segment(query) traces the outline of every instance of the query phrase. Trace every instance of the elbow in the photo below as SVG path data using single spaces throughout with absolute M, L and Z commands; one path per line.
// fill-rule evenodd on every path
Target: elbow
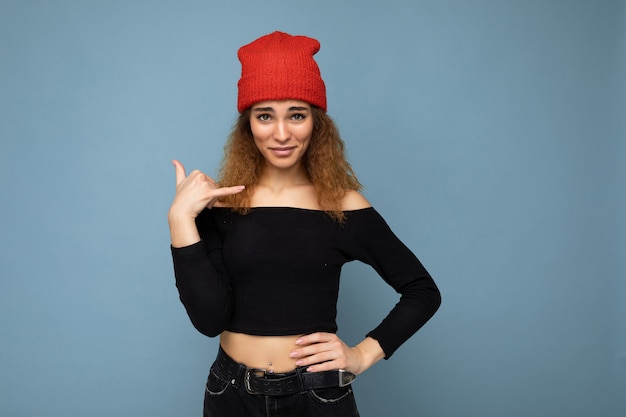
M 437 288 L 435 291 L 434 303 L 436 307 L 435 310 L 439 309 L 439 306 L 440 308 L 442 302 L 442 298 L 440 290 Z
M 206 336 L 212 338 L 218 336 L 225 330 L 225 326 L 217 325 L 217 323 L 207 323 L 206 321 L 202 321 L 191 319 L 192 324 L 197 331 Z
M 217 307 L 203 306 L 203 308 L 192 308 L 188 305 L 185 305 L 187 312 L 187 314 L 194 328 L 202 334 L 209 337 L 215 337 L 221 334 L 229 325 L 231 317 L 229 305 Z
M 198 297 L 192 292 L 180 292 L 180 300 L 183 305 L 192 324 L 200 333 L 209 337 L 215 337 L 219 335 L 229 326 L 231 315 L 231 306 L 229 297 L 224 297 L 221 299 L 215 299 L 207 297 Z
M 188 314 L 192 324 L 196 330 L 197 330 L 202 334 L 211 338 L 220 335 L 228 327 L 230 315 L 228 311 L 226 311 L 221 314 L 216 314 L 216 312 L 212 312 L 212 314 L 204 314 L 198 315 Z
M 442 298 L 440 290 L 435 286 L 432 291 L 431 298 L 431 302 L 430 302 L 432 310 L 432 315 L 433 315 L 437 312 L 440 307 L 442 302 Z

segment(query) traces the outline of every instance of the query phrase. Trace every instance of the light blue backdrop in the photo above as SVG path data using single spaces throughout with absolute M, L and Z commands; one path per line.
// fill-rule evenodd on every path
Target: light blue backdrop
M 362 416 L 494 417 L 559 416 L 626 416 L 626 312 L 624 195 L 626 154 L 626 9 L 624 1 L 305 1 L 34 1 L 0 0 L 0 237 L 0 415 L 13 417 L 102 416 L 200 416 L 203 385 L 217 342 L 194 332 L 176 296 L 170 258 L 166 213 L 174 191 L 172 157 L 213 174 L 221 157 L 223 142 L 236 115 L 237 47 L 275 29 L 317 37 L 323 46 L 317 58 L 328 86 L 329 113 L 335 118 L 348 145 L 349 157 L 366 188 L 365 194 L 434 275 L 443 293 L 443 306 L 436 316 L 390 360 L 376 365 L 355 383 Z M 354 344 L 382 318 L 397 298 L 370 269 L 357 264 L 346 267 L 340 302 L 340 335 Z

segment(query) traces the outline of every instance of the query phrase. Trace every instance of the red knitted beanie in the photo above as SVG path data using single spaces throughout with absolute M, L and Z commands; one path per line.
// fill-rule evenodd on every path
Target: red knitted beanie
M 320 49 L 320 43 L 315 39 L 304 36 L 294 36 L 278 31 L 262 37 L 238 49 L 238 57 L 242 66 L 241 78 L 238 83 L 238 111 L 242 112 L 255 103 L 267 100 L 276 100 L 293 99 L 305 101 L 326 111 L 327 107 L 324 81 L 322 80 L 319 68 L 313 57 Z

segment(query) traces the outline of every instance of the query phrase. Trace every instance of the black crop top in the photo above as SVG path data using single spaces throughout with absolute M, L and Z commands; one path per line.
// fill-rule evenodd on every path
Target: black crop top
M 382 322 L 366 335 L 378 340 L 388 359 L 396 349 L 430 319 L 440 305 L 440 294 L 433 280 L 414 254 L 395 236 L 381 216 L 372 208 L 348 211 L 344 222 L 339 224 L 322 211 L 284 207 L 260 207 L 243 216 L 227 208 L 206 209 L 195 219 L 202 241 L 184 248 L 172 248 L 175 275 L 180 297 L 194 326 L 203 334 L 213 337 L 225 330 L 254 335 L 296 335 L 319 331 L 336 333 L 336 308 L 341 268 L 347 261 L 358 260 L 370 265 L 401 295 L 400 300 Z

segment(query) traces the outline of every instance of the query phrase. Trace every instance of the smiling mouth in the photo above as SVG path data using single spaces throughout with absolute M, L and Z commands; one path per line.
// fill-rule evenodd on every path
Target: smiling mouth
M 291 156 L 297 147 L 295 146 L 291 146 L 289 147 L 273 147 L 269 148 L 272 153 L 277 157 L 287 157 Z

